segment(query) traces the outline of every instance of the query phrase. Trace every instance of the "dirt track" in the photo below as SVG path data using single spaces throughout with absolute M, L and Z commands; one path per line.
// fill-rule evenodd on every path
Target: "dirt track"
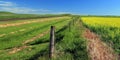
M 111 48 L 107 46 L 104 42 L 102 42 L 98 36 L 90 31 L 91 30 L 86 29 L 86 32 L 84 33 L 84 37 L 87 38 L 88 44 L 87 48 L 90 56 L 91 58 L 91 60 L 115 60 L 116 57 Z

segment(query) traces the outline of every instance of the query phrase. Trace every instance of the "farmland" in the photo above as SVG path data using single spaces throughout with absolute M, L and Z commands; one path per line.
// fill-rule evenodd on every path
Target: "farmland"
M 45 18 L 40 18 L 42 17 L 35 19 L 37 18 L 27 19 L 23 19 L 21 20 L 18 18 L 15 20 L 10 19 L 9 21 L 6 21 L 9 17 L 2 19 L 7 19 L 4 21 L 1 20 L 0 25 L 0 60 L 48 60 L 49 58 L 48 53 L 49 55 L 49 41 L 50 35 L 49 37 L 50 30 L 50 26 L 55 26 L 56 31 L 56 36 L 55 53 L 56 58 L 53 59 L 56 60 L 88 60 L 89 58 L 87 52 L 86 46 L 86 42 L 84 38 L 82 37 L 82 33 L 84 30 L 83 26 L 81 26 L 81 23 L 79 17 L 73 17 L 72 19 L 72 16 L 66 16 L 62 15 L 64 16 L 59 16 L 49 17 L 48 19 L 47 15 Z M 76 33 L 79 32 L 81 33 Z
M 117 54 L 120 54 L 120 18 L 118 17 L 82 17 L 82 21 L 84 25 L 85 26 L 90 29 L 90 30 L 94 32 L 98 35 L 100 36 L 101 40 L 102 40 L 107 43 L 107 46 L 108 44 L 110 48 L 111 46 Z
M 46 14 L 42 15 L 36 14 L 19 14 L 8 12 L 3 12 L 5 11 L 1 12 L 0 13 L 0 21 L 9 21 L 13 20 L 11 21 L 16 20 L 20 20 L 31 19 L 35 19 L 40 18 L 38 19 L 43 18 L 55 17 L 59 17 L 68 15 L 70 14 L 59 14 L 61 15 L 55 14 Z
M 50 58 L 53 60 L 113 60 L 117 59 L 117 58 L 120 53 L 120 39 L 120 21 L 119 23 L 120 18 L 118 17 L 95 17 L 91 16 L 81 17 L 78 15 L 63 14 L 59 15 L 40 15 L 37 17 L 32 16 L 32 15 L 27 16 L 27 18 L 23 17 L 20 17 L 23 16 L 27 15 L 25 13 L 24 15 L 20 14 L 17 14 L 5 12 L 4 12 L 0 14 L 2 15 L 0 16 L 5 16 L 5 18 L 1 18 L 0 25 L 0 60 L 48 60 L 50 59 L 49 55 L 50 51 L 49 49 L 50 43 L 50 28 L 51 26 L 55 26 L 55 45 L 54 57 Z M 11 15 L 13 16 L 13 17 L 7 17 Z M 18 18 L 14 18 L 15 15 Z M 17 15 L 21 15 L 21 16 L 19 16 Z M 33 17 L 31 18 L 30 16 L 31 16 Z

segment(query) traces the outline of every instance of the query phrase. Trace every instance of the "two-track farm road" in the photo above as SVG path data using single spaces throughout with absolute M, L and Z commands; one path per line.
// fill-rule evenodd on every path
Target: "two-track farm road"
M 112 49 L 105 44 L 105 43 L 101 41 L 99 37 L 88 29 L 87 28 L 84 34 L 85 39 L 86 38 L 88 43 L 87 47 L 91 60 L 116 60 L 116 58 L 115 54 L 114 54 Z

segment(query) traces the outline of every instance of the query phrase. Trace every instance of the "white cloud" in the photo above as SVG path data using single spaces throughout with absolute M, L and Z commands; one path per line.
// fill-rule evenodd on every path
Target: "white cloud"
M 40 9 L 37 11 L 46 12 L 50 12 L 51 10 L 44 9 Z
M 38 9 L 33 9 L 22 7 L 2 7 L 1 6 L 0 11 L 7 11 L 17 13 L 41 13 L 50 11 L 51 10 Z
M 4 7 L 13 6 L 17 4 L 10 2 L 0 1 L 0 7 Z
M 16 5 L 18 4 L 12 2 L 0 1 L 0 11 L 7 11 L 15 13 L 40 13 L 49 12 L 51 10 L 41 9 L 35 9 L 24 7 L 17 7 L 20 5 Z
M 70 14 L 72 12 L 58 12 L 58 14 Z

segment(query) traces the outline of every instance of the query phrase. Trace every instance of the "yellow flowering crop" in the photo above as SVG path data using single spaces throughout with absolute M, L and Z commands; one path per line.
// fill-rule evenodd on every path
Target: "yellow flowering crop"
M 90 25 L 94 25 L 92 26 L 99 25 L 107 26 L 116 27 L 120 27 L 120 18 L 116 18 L 108 17 L 82 17 L 82 20 L 85 24 Z

